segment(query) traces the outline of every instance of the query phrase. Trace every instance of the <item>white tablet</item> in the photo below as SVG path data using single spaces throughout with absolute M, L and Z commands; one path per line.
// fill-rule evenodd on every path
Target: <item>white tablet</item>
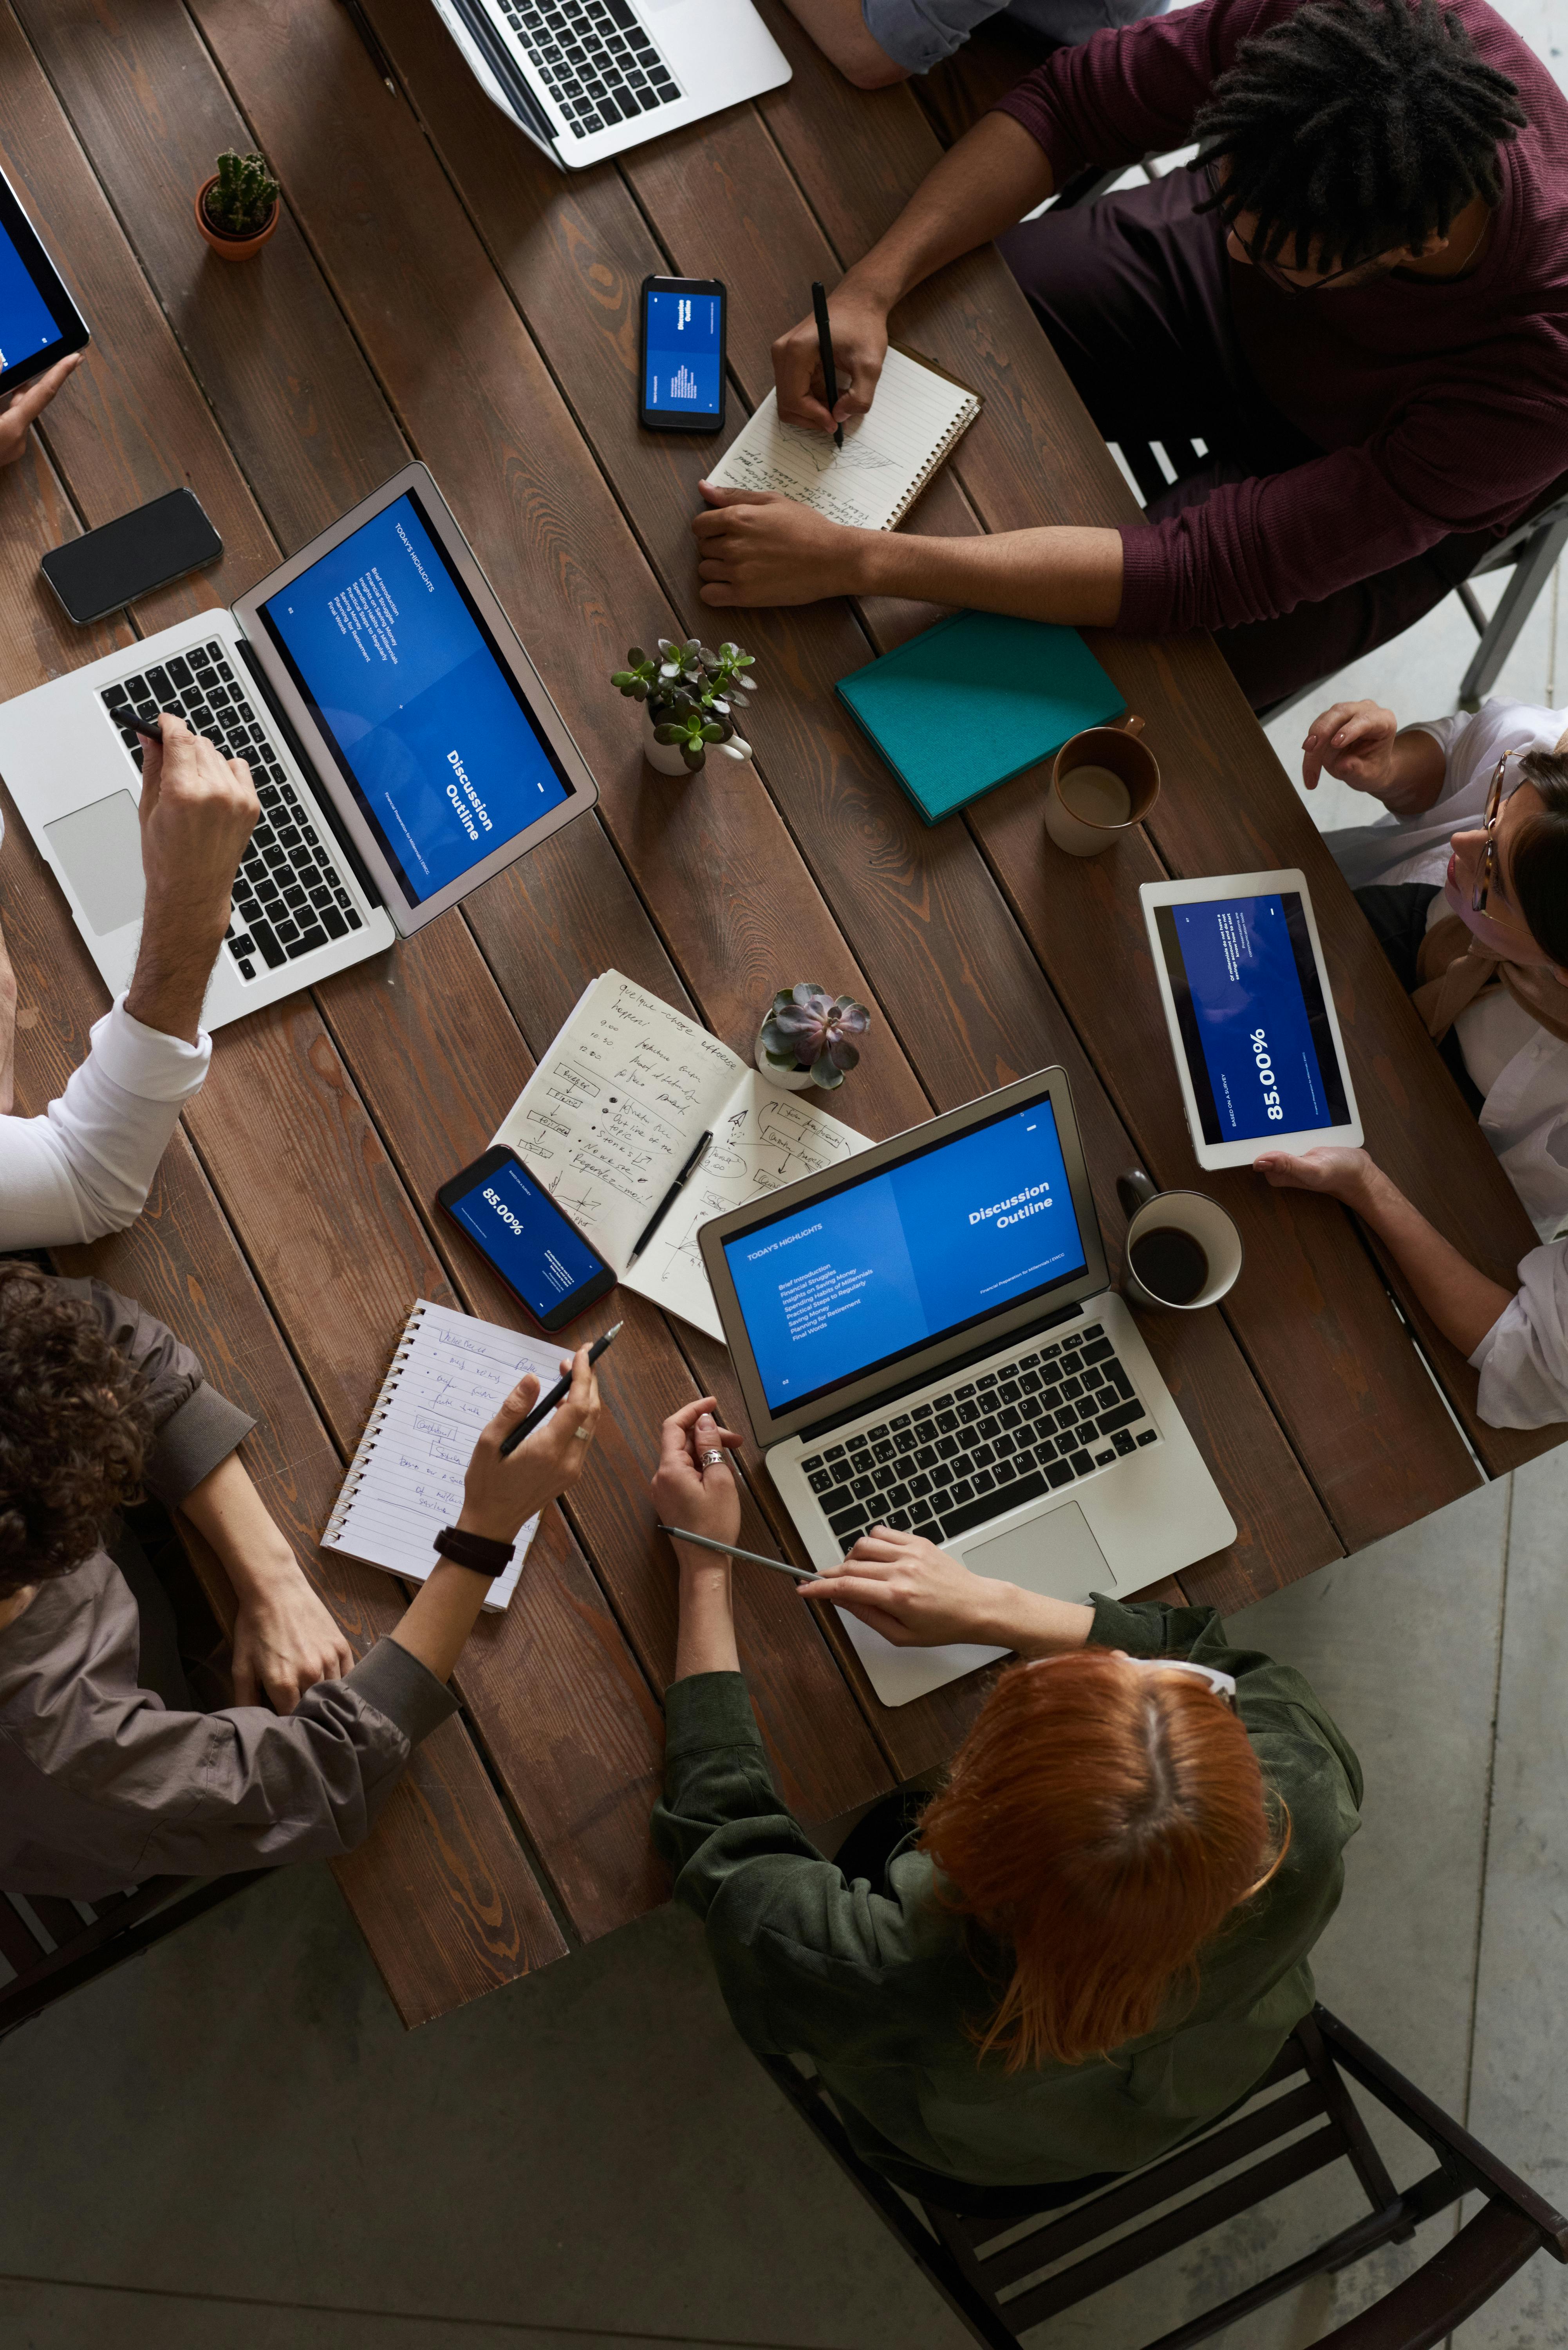
M 1303 1150 L 1324 1145 L 1360 1146 L 1363 1137 L 1304 876 L 1298 868 L 1145 885 L 1139 889 L 1189 1131 L 1199 1167 L 1215 1170 L 1249 1163 L 1264 1149 Z

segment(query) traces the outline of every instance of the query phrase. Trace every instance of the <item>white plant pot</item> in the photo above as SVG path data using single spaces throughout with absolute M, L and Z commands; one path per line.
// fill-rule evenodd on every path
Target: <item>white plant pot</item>
M 644 756 L 647 762 L 659 773 L 670 775 L 684 776 L 695 771 L 689 769 L 679 746 L 660 743 L 656 739 L 653 722 L 645 703 L 642 708 Z
M 814 1082 L 810 1071 L 797 1068 L 781 1069 L 769 1061 L 762 1039 L 762 1030 L 760 1026 L 756 1042 L 754 1058 L 759 1073 L 770 1083 L 784 1091 L 798 1092 L 809 1089 Z

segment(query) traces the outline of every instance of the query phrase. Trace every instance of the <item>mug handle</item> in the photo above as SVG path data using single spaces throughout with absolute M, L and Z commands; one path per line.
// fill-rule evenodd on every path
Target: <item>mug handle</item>
M 1142 717 L 1128 712 L 1112 723 L 1117 729 L 1135 738 L 1141 735 L 1145 728 L 1145 722 Z
M 1123 1173 L 1116 1180 L 1116 1193 L 1124 1213 L 1130 1222 L 1138 1210 L 1158 1197 L 1158 1189 L 1142 1168 L 1135 1168 Z

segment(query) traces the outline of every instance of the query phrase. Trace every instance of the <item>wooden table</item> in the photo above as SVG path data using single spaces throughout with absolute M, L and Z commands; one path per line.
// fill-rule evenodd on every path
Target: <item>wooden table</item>
M 1108 1243 L 1120 1245 L 1115 1176 L 1136 1160 L 1168 1183 L 1193 1173 L 1136 893 L 1146 878 L 1300 864 L 1310 877 L 1371 1149 L 1424 1211 L 1496 1277 L 1508 1281 L 1532 1232 L 1236 688 L 1208 639 L 1094 647 L 1147 725 L 1166 785 L 1148 831 L 1090 865 L 1052 855 L 1027 779 L 927 831 L 835 703 L 832 683 L 930 617 L 895 604 L 740 615 L 732 625 L 761 658 L 754 763 L 672 784 L 642 765 L 635 714 L 606 684 L 630 642 L 701 627 L 689 526 L 706 447 L 637 428 L 637 289 L 649 270 L 724 277 L 738 406 L 765 393 L 770 338 L 877 235 L 940 151 L 910 91 L 857 94 L 824 68 L 774 0 L 763 1 L 796 68 L 788 88 L 590 173 L 558 176 L 486 104 L 425 0 L 370 0 L 402 94 L 389 95 L 335 0 L 15 0 L 0 12 L 0 151 L 95 329 L 88 361 L 0 488 L 0 691 L 14 693 L 130 639 L 124 625 L 70 631 L 36 573 L 43 548 L 187 480 L 222 531 L 223 564 L 137 607 L 142 631 L 232 598 L 415 453 L 428 461 L 601 783 L 600 808 L 393 951 L 227 1030 L 134 1231 L 72 1257 L 142 1298 L 201 1350 L 213 1378 L 260 1419 L 245 1458 L 342 1623 L 363 1647 L 400 1612 L 394 1584 L 314 1547 L 410 1301 L 418 1294 L 515 1322 L 510 1296 L 432 1211 L 436 1185 L 483 1146 L 589 978 L 614 963 L 746 1052 L 774 987 L 806 974 L 862 995 L 877 1017 L 843 1112 L 880 1137 L 1057 1060 L 1070 1072 Z M 401 2015 L 428 2019 L 647 1910 L 668 1890 L 647 1835 L 675 1634 L 673 1576 L 646 1493 L 659 1419 L 705 1388 L 745 1425 L 724 1351 L 628 1295 L 592 1475 L 544 1524 L 517 1599 L 471 1640 L 458 1677 L 463 1713 L 423 1747 L 370 1842 L 338 1874 Z M 1568 1434 L 1511 1435 L 1478 1423 L 1474 1382 L 1335 1204 L 1230 1175 L 1207 1182 L 1243 1228 L 1247 1267 L 1220 1313 L 1143 1327 L 1240 1526 L 1236 1544 L 1179 1578 L 1191 1598 L 1239 1605 L 1417 1518 Z M 911 525 L 946 533 L 1131 516 L 1128 496 L 1006 271 L 989 251 L 958 265 L 905 307 L 898 331 L 986 393 L 986 410 Z M 979 1702 L 974 1680 L 890 1713 L 780 1577 L 742 1575 L 736 1594 L 753 1697 L 783 1796 L 807 1821 L 843 1813 L 950 1753 Z M 0 863 L 0 899 L 21 985 L 20 1106 L 41 1108 L 81 1056 L 104 994 L 52 884 L 15 821 Z M 221 148 L 255 143 L 277 168 L 288 208 L 260 260 L 231 267 L 196 239 L 191 197 Z M 747 1455 L 746 1543 L 790 1539 L 765 1472 Z

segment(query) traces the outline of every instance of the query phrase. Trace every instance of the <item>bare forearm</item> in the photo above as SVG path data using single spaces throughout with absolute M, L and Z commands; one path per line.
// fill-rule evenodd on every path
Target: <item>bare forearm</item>
M 849 271 L 844 285 L 872 296 L 886 309 L 940 267 L 1007 230 L 1054 192 L 1051 165 L 1042 148 L 1012 117 L 993 113 L 983 116 L 932 170 L 885 236 Z
M 734 1627 L 731 1575 L 728 1565 L 715 1564 L 711 1554 L 700 1554 L 677 1543 L 676 1550 L 680 1567 L 679 1633 L 674 1679 L 678 1680 L 701 1673 L 740 1670 Z
M 440 1681 L 448 1680 L 491 1588 L 489 1578 L 442 1557 L 432 1569 L 389 1637 L 424 1665 Z
M 924 537 L 915 533 L 866 533 L 857 561 L 863 583 L 853 592 L 898 597 L 999 612 L 1074 626 L 1112 627 L 1118 617 L 1122 597 L 1123 555 L 1119 534 L 1112 529 L 1061 525 L 959 539 Z
M 187 908 L 178 926 L 160 916 L 147 920 L 125 1006 L 130 1014 L 151 1029 L 193 1043 L 197 1041 L 205 993 L 229 918 L 229 902 L 226 896 L 220 909 Z
M 1390 813 L 1402 817 L 1424 813 L 1433 806 L 1440 795 L 1446 775 L 1446 758 L 1436 738 L 1417 727 L 1397 733 L 1392 747 L 1393 779 L 1389 786 L 1378 795 Z
M 986 1627 L 981 1636 L 988 1644 L 1006 1647 L 1024 1658 L 1037 1659 L 1082 1649 L 1087 1643 L 1094 1621 L 1094 1608 L 1033 1593 L 1005 1583 L 991 1586 L 996 1596 L 988 1602 Z
M 1468 1358 L 1511 1301 L 1512 1294 L 1480 1272 L 1420 1214 L 1382 1171 L 1374 1167 L 1352 1204 L 1366 1224 L 1384 1242 L 1412 1284 L 1421 1304 L 1441 1331 Z
M 785 5 L 818 48 L 856 86 L 868 89 L 891 86 L 909 78 L 906 69 L 895 64 L 867 29 L 859 0 L 785 0 Z
M 242 1602 L 283 1577 L 294 1577 L 299 1572 L 292 1547 L 267 1511 L 237 1454 L 231 1454 L 183 1499 L 180 1510 L 216 1553 Z

